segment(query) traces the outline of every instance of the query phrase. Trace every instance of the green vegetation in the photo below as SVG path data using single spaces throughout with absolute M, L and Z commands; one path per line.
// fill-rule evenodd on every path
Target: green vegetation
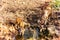
M 60 0 L 54 0 L 52 3 L 54 8 L 59 10 L 60 6 Z

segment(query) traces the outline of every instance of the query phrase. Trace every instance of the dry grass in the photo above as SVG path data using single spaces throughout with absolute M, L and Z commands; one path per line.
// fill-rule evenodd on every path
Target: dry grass
M 0 23 L 0 30 L 2 31 L 0 32 L 0 40 L 3 40 L 6 39 L 6 40 L 9 40 L 10 39 L 10 40 L 15 40 L 15 39 L 13 39 L 18 34 L 17 31 L 15 30 L 14 26 L 11 26 L 8 24 L 10 20 L 11 22 L 16 23 L 17 20 L 17 25 L 20 24 L 21 27 L 22 25 L 24 26 L 25 25 L 24 22 L 26 22 L 26 15 L 29 15 L 30 12 L 31 14 L 34 13 L 34 11 L 32 11 L 32 8 L 33 10 L 38 10 L 39 11 L 40 9 L 39 8 L 36 8 L 42 6 L 42 4 L 45 4 L 45 2 L 50 2 L 51 0 L 0 0 L 0 21 L 1 23 Z M 21 21 L 21 19 L 16 20 L 17 18 L 22 18 L 23 21 Z M 57 38 L 55 39 L 55 38 L 53 40 L 60 40 L 60 38 Z M 46 17 L 46 14 L 43 16 L 46 17 L 46 18 L 49 19 L 47 18 L 49 14 L 47 15 L 47 17 Z M 26 40 L 34 40 L 31 38 Z M 50 9 L 48 9 L 48 13 L 49 11 L 51 12 Z M 23 38 L 17 40 L 23 40 Z M 13 35 L 14 37 L 12 38 Z M 23 22 L 23 21 L 25 21 Z M 22 22 L 20 23 L 20 22 Z M 7 23 L 5 24 L 5 23 Z M 45 19 L 44 19 L 45 20 Z M 2 39 L 1 38 L 2 38 Z

